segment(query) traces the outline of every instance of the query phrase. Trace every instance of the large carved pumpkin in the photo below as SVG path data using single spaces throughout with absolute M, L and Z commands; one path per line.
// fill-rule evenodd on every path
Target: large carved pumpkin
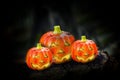
M 81 36 L 81 40 L 76 40 L 71 46 L 71 56 L 73 60 L 77 62 L 86 63 L 91 61 L 95 59 L 98 53 L 98 49 L 96 43 L 92 40 L 86 39 L 86 36 Z
M 43 70 L 49 67 L 52 63 L 52 53 L 49 48 L 45 47 L 43 47 L 39 44 L 37 44 L 37 47 L 32 47 L 32 48 L 28 50 L 26 57 L 26 63 L 28 67 L 34 70 Z
M 53 56 L 53 62 L 57 64 L 63 63 L 69 61 L 71 58 L 70 47 L 72 43 L 73 43 L 75 39 L 73 35 L 66 31 L 63 31 L 61 30 L 59 24 L 58 26 L 54 26 L 54 30 L 52 31 L 50 31 L 42 35 L 39 42 L 43 45 L 49 48 L 50 48 L 51 52 L 52 50 Z

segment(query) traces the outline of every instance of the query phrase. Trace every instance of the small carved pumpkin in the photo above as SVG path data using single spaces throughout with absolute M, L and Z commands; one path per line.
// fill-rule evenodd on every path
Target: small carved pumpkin
M 26 57 L 26 63 L 28 67 L 34 70 L 43 70 L 49 67 L 52 63 L 52 53 L 49 48 L 45 47 L 42 47 L 40 43 L 39 44 L 38 42 L 37 47 L 34 47 L 28 50 Z
M 90 40 L 86 39 L 86 36 L 81 36 L 82 39 L 80 40 L 76 40 L 71 46 L 71 56 L 73 60 L 77 62 L 86 63 L 91 61 L 95 59 L 98 53 L 98 49 L 96 43 L 92 40 Z
M 61 30 L 59 24 L 58 26 L 54 26 L 54 31 L 50 31 L 42 35 L 42 37 L 41 37 L 39 42 L 43 45 L 49 48 L 50 48 L 51 52 L 52 50 L 53 56 L 53 62 L 57 64 L 63 63 L 69 61 L 71 57 L 70 58 L 71 54 L 70 51 L 70 47 L 73 42 L 75 39 L 73 35 L 68 32 L 64 31 Z

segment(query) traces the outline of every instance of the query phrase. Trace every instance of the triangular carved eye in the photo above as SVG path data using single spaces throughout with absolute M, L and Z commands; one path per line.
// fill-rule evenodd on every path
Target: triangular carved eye
M 35 56 L 32 57 L 34 58 L 39 58 L 40 56 L 39 55 L 35 55 Z
M 70 46 L 70 42 L 69 44 L 66 40 L 64 45 L 66 46 Z
M 78 48 L 78 51 L 84 51 L 84 48 Z
M 45 53 L 43 54 L 44 58 L 48 58 L 47 54 Z
M 61 44 L 57 41 L 53 42 L 52 42 L 49 47 L 55 47 L 60 45 Z
M 93 50 L 93 49 L 90 45 L 89 50 Z
M 54 43 L 55 42 L 51 43 L 50 47 L 55 47 L 57 45 Z

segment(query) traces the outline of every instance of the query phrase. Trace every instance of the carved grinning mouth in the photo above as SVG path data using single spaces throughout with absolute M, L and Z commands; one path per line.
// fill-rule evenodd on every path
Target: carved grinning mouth
M 40 64 L 36 64 L 31 63 L 32 67 L 37 70 L 42 70 L 47 68 L 50 67 L 51 64 L 50 63 L 46 63 L 46 65 L 44 62 L 41 62 L 43 63 L 45 64 L 41 64 L 41 63 L 40 61 Z
M 58 63 L 63 63 L 69 60 L 70 58 L 70 54 L 68 54 L 62 57 L 56 56 L 54 56 L 54 58 L 55 62 Z
M 75 57 L 80 61 L 84 62 L 88 62 L 94 60 L 95 59 L 95 55 L 93 55 L 86 58 L 86 59 L 82 57 L 78 56 Z M 88 56 L 88 55 L 87 54 L 87 56 Z

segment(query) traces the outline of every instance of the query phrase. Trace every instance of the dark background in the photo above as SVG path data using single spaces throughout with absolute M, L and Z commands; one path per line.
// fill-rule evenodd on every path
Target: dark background
M 17 80 L 26 80 L 30 79 L 31 74 L 36 73 L 37 73 L 32 79 L 36 80 L 37 79 L 42 80 L 42 78 L 37 78 L 35 77 L 39 77 L 39 73 L 41 74 L 43 72 L 40 72 L 33 71 L 29 69 L 28 68 L 25 63 L 25 58 L 27 50 L 32 47 L 35 46 L 41 36 L 41 35 L 50 30 L 53 30 L 53 26 L 58 24 L 61 25 L 61 29 L 67 31 L 71 33 L 75 36 L 76 39 L 80 39 L 81 34 L 82 35 L 88 35 L 86 36 L 90 39 L 96 40 L 95 41 L 99 48 L 99 50 L 103 50 L 107 51 L 109 55 L 113 57 L 119 64 L 120 58 L 120 50 L 118 46 L 120 43 L 120 39 L 118 35 L 119 33 L 119 29 L 118 31 L 119 26 L 117 25 L 119 20 L 118 15 L 119 8 L 118 7 L 118 3 L 112 1 L 104 2 L 94 2 L 89 1 L 85 2 L 82 2 L 74 0 L 74 1 L 63 2 L 61 1 L 52 2 L 48 1 L 49 2 L 43 2 L 41 1 L 37 3 L 38 2 L 24 2 L 20 1 L 11 3 L 8 2 L 7 4 L 5 3 L 2 7 L 2 11 L 1 11 L 3 19 L 1 18 L 3 26 L 2 28 L 1 26 L 1 31 L 3 35 L 1 40 L 2 48 L 2 53 L 1 51 L 2 57 L 2 62 L 4 66 L 1 66 L 3 70 L 2 74 L 5 74 L 5 77 L 2 78 L 9 78 Z M 92 78 L 95 79 L 99 77 L 99 79 L 109 78 L 114 80 L 115 79 L 120 78 L 117 76 L 118 68 L 112 71 L 111 68 L 109 69 L 110 73 L 106 71 L 100 72 L 94 71 L 89 73 L 89 72 L 84 75 L 82 75 L 76 72 L 70 72 L 68 68 L 68 73 L 63 76 L 53 78 L 54 80 L 61 79 L 69 79 L 67 78 L 76 79 Z M 63 74 L 65 72 L 61 69 L 64 68 L 60 65 L 58 66 L 54 66 L 60 68 L 57 70 L 62 72 L 58 75 Z M 50 75 L 48 76 L 41 76 L 44 77 L 50 77 Z M 43 73 L 47 74 L 44 70 Z M 53 69 L 54 71 L 54 67 L 53 65 Z

